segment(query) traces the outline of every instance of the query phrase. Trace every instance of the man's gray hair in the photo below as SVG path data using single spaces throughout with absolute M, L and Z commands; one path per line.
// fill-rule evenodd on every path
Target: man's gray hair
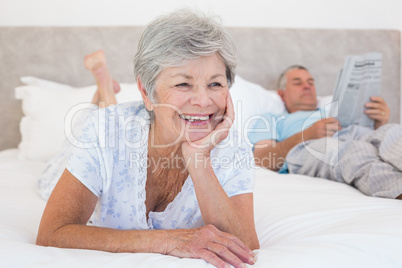
M 287 77 L 286 75 L 289 71 L 297 69 L 301 70 L 305 70 L 307 71 L 309 70 L 305 67 L 301 65 L 292 65 L 283 71 L 279 77 L 278 81 L 277 88 L 278 89 L 284 90 L 286 87 L 287 81 Z
M 189 60 L 196 59 L 203 56 L 209 56 L 217 53 L 225 64 L 226 68 L 226 74 L 229 87 L 233 84 L 238 60 L 235 46 L 231 38 L 216 17 L 208 17 L 204 15 L 199 15 L 189 10 L 179 10 L 167 15 L 159 17 L 150 23 L 144 31 L 139 42 L 138 49 L 134 59 L 134 73 L 137 79 L 140 79 L 151 101 L 153 101 L 156 94 L 155 89 L 157 76 L 166 68 L 182 66 Z

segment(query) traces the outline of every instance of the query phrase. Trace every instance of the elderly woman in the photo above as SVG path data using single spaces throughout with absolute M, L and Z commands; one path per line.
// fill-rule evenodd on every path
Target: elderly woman
M 77 139 L 81 141 L 70 156 L 65 170 L 51 194 L 42 218 L 37 239 L 37 245 L 102 250 L 112 252 L 145 252 L 166 254 L 180 257 L 201 258 L 218 267 L 245 267 L 245 263 L 252 264 L 256 262 L 252 250 L 259 247 L 253 219 L 253 194 L 252 153 L 229 129 L 235 116 L 229 89 L 234 80 L 236 63 L 235 48 L 228 34 L 219 23 L 187 11 L 180 11 L 157 19 L 147 26 L 141 38 L 135 60 L 135 71 L 138 86 L 144 101 L 106 107 L 92 114 Z M 88 68 L 93 70 L 102 99 L 107 101 L 104 106 L 115 103 L 113 96 L 116 88 L 102 60 L 92 62 L 90 58 L 85 61 Z

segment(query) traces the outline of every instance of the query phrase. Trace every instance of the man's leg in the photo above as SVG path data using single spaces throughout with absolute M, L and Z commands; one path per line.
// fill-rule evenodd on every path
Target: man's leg
M 389 164 L 396 168 L 398 172 L 401 176 L 402 172 L 402 125 L 398 124 L 388 124 L 381 127 L 374 132 L 368 139 L 370 143 L 377 147 L 380 159 L 384 162 Z M 401 194 L 395 198 L 402 200 L 402 191 Z M 402 184 L 400 179 L 396 185 Z
M 294 147 L 287 155 L 286 159 L 290 173 L 302 174 L 314 177 L 320 177 L 350 184 L 351 183 L 346 181 L 335 173 L 335 167 L 338 165 L 340 157 L 344 155 L 349 146 L 349 143 L 362 138 L 370 132 L 370 129 L 356 126 L 352 126 L 338 131 L 333 137 L 325 137 L 320 139 L 310 140 L 301 143 Z
M 400 160 L 402 157 L 402 127 L 397 125 L 388 124 L 376 130 L 370 132 L 366 135 L 359 137 L 349 143 L 346 149 L 340 157 L 339 164 L 335 169 L 335 173 L 339 178 L 343 178 L 346 182 L 355 186 L 361 191 L 366 194 L 372 196 L 388 198 L 401 198 L 402 188 L 402 174 Z
M 383 161 L 380 157 L 377 148 L 367 141 L 354 141 L 348 143 L 344 152 L 339 158 L 339 163 L 334 169 L 334 175 L 338 178 L 349 184 L 354 186 L 366 195 L 387 198 L 397 198 L 402 192 L 402 173 L 397 168 L 390 164 Z
M 338 143 L 332 141 L 334 138 L 321 139 L 298 145 L 289 152 L 287 159 L 290 172 L 325 178 L 340 182 L 343 182 L 354 186 L 367 195 L 380 197 L 393 198 L 402 198 L 402 172 L 389 161 L 384 161 L 386 151 L 381 146 L 383 139 L 388 136 L 384 134 L 388 129 L 384 127 L 368 135 L 360 135 L 359 131 L 354 131 L 351 128 L 346 135 L 340 135 Z M 316 148 L 330 148 L 318 157 L 314 153 Z M 390 159 L 394 159 L 395 146 L 402 148 L 402 144 L 398 145 L 393 142 L 393 146 L 387 146 L 394 149 Z M 402 133 L 392 130 L 391 134 L 398 133 Z M 384 145 L 390 143 L 385 141 Z M 402 159 L 401 154 L 398 159 Z

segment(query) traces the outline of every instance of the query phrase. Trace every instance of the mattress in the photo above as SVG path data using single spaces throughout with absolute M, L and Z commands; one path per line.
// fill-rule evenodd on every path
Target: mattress
M 323 179 L 291 174 L 283 175 L 264 169 L 257 169 L 254 197 L 255 217 L 256 228 L 261 247 L 257 252 L 257 261 L 254 267 L 402 267 L 401 243 L 402 239 L 402 201 L 367 197 L 352 187 Z M 18 160 L 16 148 L 0 152 L 0 267 L 177 267 L 213 267 L 201 259 L 185 259 L 157 254 L 131 253 L 112 253 L 90 250 L 66 249 L 36 246 L 35 241 L 41 215 L 46 204 L 36 192 L 37 178 L 44 166 L 41 162 Z

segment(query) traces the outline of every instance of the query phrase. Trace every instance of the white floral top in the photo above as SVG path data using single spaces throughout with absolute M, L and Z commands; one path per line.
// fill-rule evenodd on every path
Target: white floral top
M 150 212 L 147 221 L 145 201 L 146 196 L 145 187 L 147 176 L 147 160 L 150 117 L 142 102 L 130 102 L 102 109 L 92 114 L 77 139 L 81 142 L 73 151 L 68 160 L 66 168 L 94 194 L 98 197 L 97 205 L 90 221 L 93 225 L 119 229 L 164 229 L 195 228 L 204 225 L 191 178 L 188 177 L 179 193 L 163 212 Z M 231 130 L 229 137 L 218 145 L 211 153 L 211 161 L 216 175 L 225 191 L 229 197 L 236 195 L 253 192 L 254 184 L 254 160 L 250 146 L 246 146 L 245 142 L 237 136 L 235 131 Z

